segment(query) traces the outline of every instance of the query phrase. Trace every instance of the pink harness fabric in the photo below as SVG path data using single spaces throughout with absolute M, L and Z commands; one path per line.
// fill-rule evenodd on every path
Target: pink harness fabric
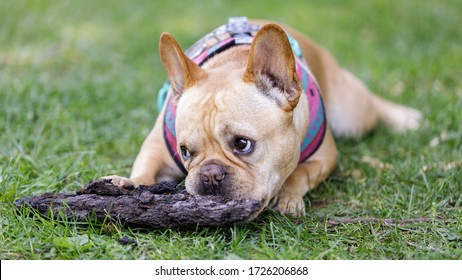
M 299 164 L 303 162 L 311 156 L 321 145 L 325 135 L 326 129 L 326 120 L 323 102 L 319 89 L 304 59 L 297 41 L 287 34 L 296 60 L 296 71 L 299 78 L 302 83 L 304 91 L 308 99 L 310 116 L 310 122 L 303 141 L 300 147 L 300 153 Z M 236 45 L 251 44 L 254 34 L 249 32 L 234 34 L 228 34 L 228 38 L 218 40 L 215 44 L 205 47 L 203 40 L 210 38 L 210 34 L 191 47 L 186 53 L 193 61 L 199 65 L 203 64 L 213 56 Z M 169 85 L 167 81 L 159 92 L 158 101 L 158 108 L 162 107 L 166 100 L 166 104 L 163 129 L 165 142 L 171 155 L 179 168 L 180 168 L 185 175 L 187 172 L 182 163 L 181 157 L 177 150 L 176 132 L 175 127 L 176 109 L 171 97 L 167 95 Z M 258 30 L 258 27 L 253 26 L 252 32 Z M 214 38 L 218 39 L 215 33 L 212 33 Z

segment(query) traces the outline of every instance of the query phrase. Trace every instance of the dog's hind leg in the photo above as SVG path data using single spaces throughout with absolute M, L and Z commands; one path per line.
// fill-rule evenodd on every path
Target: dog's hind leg
M 347 70 L 340 67 L 333 56 L 326 50 L 312 41 L 301 33 L 288 27 L 285 27 L 300 44 L 302 51 L 306 57 L 312 71 L 318 82 L 325 103 L 328 122 L 335 136 L 359 136 L 372 130 L 376 125 L 380 121 L 395 131 L 404 131 L 418 128 L 420 121 L 422 117 L 420 112 L 414 109 L 387 101 L 373 94 L 361 80 L 356 77 Z
M 388 101 L 372 93 L 370 97 L 374 107 L 380 120 L 387 126 L 395 131 L 400 132 L 404 132 L 408 130 L 414 130 L 419 128 L 422 117 L 422 113 L 416 109 Z
M 332 83 L 326 83 L 326 96 L 327 100 L 326 104 L 327 118 L 334 135 L 339 136 L 358 136 L 368 132 L 375 127 L 379 120 L 394 131 L 401 132 L 418 128 L 422 117 L 420 112 L 412 108 L 390 102 L 372 93 L 361 81 L 348 71 L 344 69 L 338 68 L 335 74 L 331 74 Z

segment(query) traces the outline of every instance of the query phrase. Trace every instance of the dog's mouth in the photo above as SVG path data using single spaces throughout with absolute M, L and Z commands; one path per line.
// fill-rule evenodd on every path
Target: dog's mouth
M 190 169 L 185 181 L 186 189 L 191 195 L 205 195 L 218 196 L 230 199 L 252 199 L 260 202 L 262 205 L 267 206 L 271 200 L 273 192 L 271 187 L 264 183 L 265 181 L 273 186 L 280 182 L 257 177 L 258 172 L 254 172 L 248 169 L 239 169 L 235 167 L 224 164 L 221 161 L 215 160 Z
M 186 188 L 189 193 L 196 195 L 206 195 L 219 196 L 230 199 L 239 199 L 244 197 L 239 192 L 240 187 L 235 184 L 231 178 L 224 179 L 221 181 L 211 178 L 205 181 L 204 178 L 199 178 L 194 180 L 193 184 L 189 184 L 187 179 Z
M 206 184 L 198 183 L 197 184 L 198 180 L 193 180 L 197 183 L 192 185 L 186 184 L 186 189 L 189 193 L 193 195 L 212 196 L 218 196 L 223 197 L 227 199 L 234 200 L 251 199 L 259 202 L 262 207 L 265 208 L 271 203 L 272 195 L 269 193 L 261 195 L 259 192 L 255 192 L 256 188 L 255 185 L 247 184 L 242 184 L 242 182 L 234 182 L 234 180 L 228 180 L 230 182 L 219 185 L 210 185 Z
M 239 193 L 235 185 L 235 177 L 230 167 L 227 166 L 217 161 L 209 161 L 206 163 L 196 168 L 189 173 L 186 179 L 186 187 L 188 192 L 199 195 L 210 195 L 219 196 L 232 199 L 237 198 Z
M 199 195 L 205 195 L 220 196 L 226 198 L 233 199 L 237 199 L 242 198 L 241 195 L 237 194 L 235 190 L 234 186 L 225 186 L 227 187 L 221 186 L 206 186 L 200 185 L 195 188 L 195 193 Z

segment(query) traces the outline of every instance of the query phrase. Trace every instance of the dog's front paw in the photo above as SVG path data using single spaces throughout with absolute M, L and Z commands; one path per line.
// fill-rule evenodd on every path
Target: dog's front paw
M 119 176 L 117 175 L 109 175 L 111 176 L 106 176 L 99 178 L 102 179 L 107 180 L 111 180 L 112 184 L 115 186 L 117 186 L 123 188 L 131 186 L 136 187 L 137 187 L 137 184 L 135 182 L 128 178 Z
M 287 194 L 280 194 L 279 196 L 275 197 L 270 207 L 281 214 L 296 217 L 301 217 L 305 215 L 305 205 L 304 201 L 302 197 L 295 196 L 291 196 Z

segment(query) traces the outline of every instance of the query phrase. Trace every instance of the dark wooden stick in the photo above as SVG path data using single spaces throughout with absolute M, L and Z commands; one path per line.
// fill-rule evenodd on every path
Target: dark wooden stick
M 109 180 L 100 180 L 91 183 L 76 194 L 47 193 L 39 196 L 18 199 L 14 204 L 18 207 L 26 206 L 34 208 L 44 215 L 49 215 L 50 211 L 57 215 L 60 211 L 70 218 L 74 217 L 80 220 L 95 219 L 101 222 L 109 219 L 121 221 L 125 225 L 130 227 L 161 228 L 167 227 L 210 226 L 215 226 L 251 220 L 257 216 L 262 207 L 258 201 L 250 199 L 233 200 L 217 196 L 192 196 L 180 190 L 172 183 L 165 183 L 149 186 L 141 186 L 137 188 L 121 188 L 114 186 Z

